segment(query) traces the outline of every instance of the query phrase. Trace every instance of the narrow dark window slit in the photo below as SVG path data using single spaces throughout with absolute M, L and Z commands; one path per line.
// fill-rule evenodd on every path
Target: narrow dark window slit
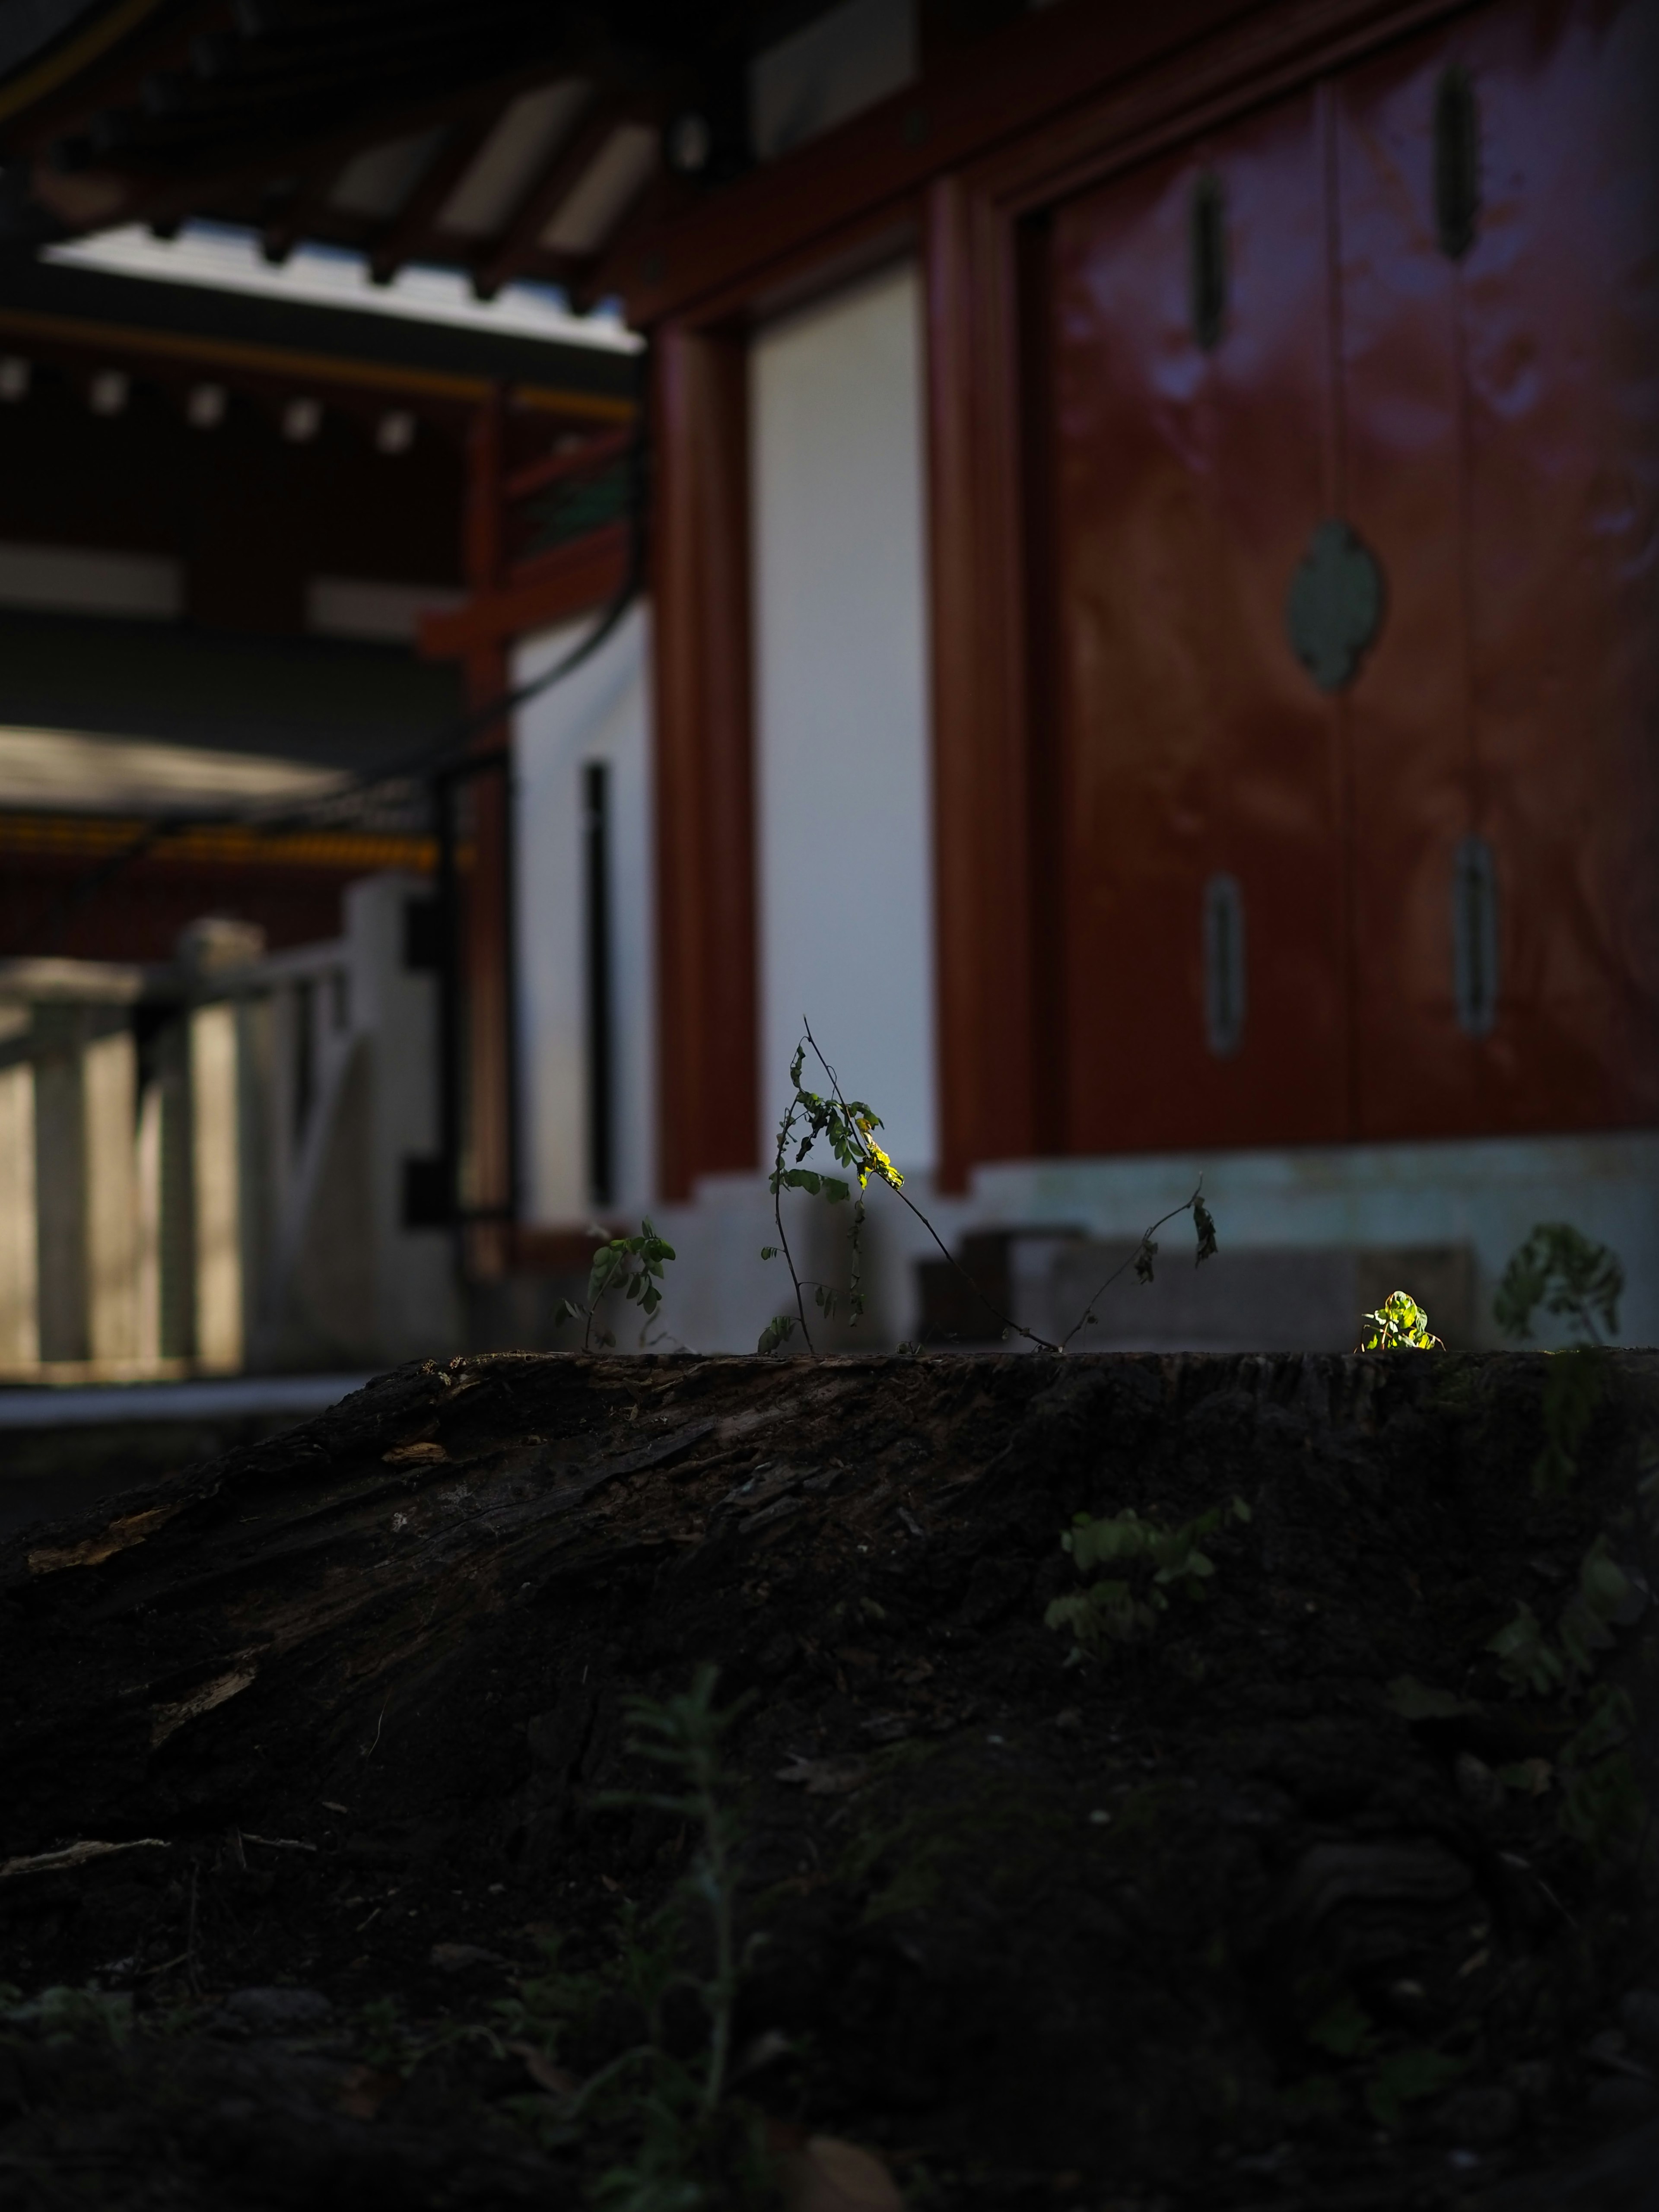
M 1204 886 L 1203 933 L 1206 1029 L 1208 1048 L 1218 1059 L 1233 1056 L 1242 1045 L 1246 1011 L 1245 937 L 1242 894 L 1237 879 L 1229 874 L 1216 874 Z
M 610 917 L 611 826 L 610 768 L 606 763 L 588 762 L 582 769 L 585 932 L 586 935 L 588 1137 L 588 1177 L 592 1199 L 599 1206 L 611 1203 L 615 1194 L 613 1039 L 614 1021 Z
M 1499 981 L 1498 891 L 1495 856 L 1488 840 L 1474 834 L 1462 840 L 1454 859 L 1452 915 L 1454 986 L 1459 1027 L 1472 1038 L 1490 1035 L 1496 1023 Z

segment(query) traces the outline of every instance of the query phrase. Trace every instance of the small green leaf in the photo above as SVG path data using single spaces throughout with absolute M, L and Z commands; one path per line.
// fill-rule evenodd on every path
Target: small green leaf
M 1636 1719 L 1634 1705 L 1626 1691 L 1604 1683 L 1592 1694 L 1585 1723 L 1561 1751 L 1559 1760 L 1563 1766 L 1581 1766 L 1627 1741 Z
M 1345 1993 L 1306 2031 L 1309 2041 L 1338 2057 L 1349 2057 L 1361 2055 L 1374 2046 L 1375 2038 L 1371 2019 L 1352 1995 Z
M 1547 1695 L 1566 1681 L 1566 1668 L 1551 1645 L 1530 1607 L 1522 1601 L 1513 1619 L 1486 1644 L 1485 1649 L 1495 1655 L 1500 1669 L 1516 1695 L 1530 1688 L 1539 1696 Z
M 1409 1674 L 1395 1679 L 1388 1685 L 1388 1702 L 1392 1711 L 1410 1722 L 1451 1718 L 1479 1714 L 1481 1706 L 1448 1690 L 1424 1683 Z
M 1542 1796 L 1547 1791 L 1553 1771 L 1552 1762 L 1547 1759 L 1536 1756 L 1496 1769 L 1498 1778 L 1506 1788 L 1530 1796 Z

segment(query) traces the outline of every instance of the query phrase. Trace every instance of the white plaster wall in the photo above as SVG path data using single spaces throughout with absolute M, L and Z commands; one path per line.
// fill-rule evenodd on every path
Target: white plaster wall
M 595 1212 L 587 1183 L 587 1092 L 581 781 L 584 764 L 602 760 L 611 767 L 611 874 L 616 1194 L 607 1213 L 632 1217 L 650 1210 L 654 1184 L 653 872 L 648 772 L 648 616 L 635 607 L 589 660 L 520 709 L 516 721 L 516 881 L 520 1036 L 520 1068 L 526 1218 L 539 1224 L 584 1224 Z M 514 684 L 531 682 L 574 646 L 586 623 L 526 639 L 514 656 Z
M 761 331 L 751 348 L 751 400 L 763 1122 L 774 1128 L 788 1094 L 787 1068 L 805 1013 L 850 1094 L 867 1097 L 886 1121 L 888 1148 L 905 1168 L 931 1166 L 935 1147 L 933 896 L 925 620 L 926 562 L 920 284 L 913 264 L 899 265 Z

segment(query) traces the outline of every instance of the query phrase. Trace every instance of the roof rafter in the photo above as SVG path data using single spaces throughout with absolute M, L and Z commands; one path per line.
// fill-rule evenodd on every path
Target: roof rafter
M 487 101 L 454 120 L 447 137 L 423 175 L 417 181 L 404 205 L 372 236 L 368 245 L 369 271 L 376 284 L 389 283 L 428 234 L 438 214 L 496 126 L 501 111 L 497 103 Z
M 281 209 L 262 228 L 260 244 L 264 259 L 274 264 L 284 263 L 304 240 L 314 234 L 318 219 L 344 165 L 343 158 L 335 157 L 308 164 L 295 191 L 285 196 Z
M 219 216 L 240 196 L 270 185 L 271 173 L 268 153 L 261 146 L 246 151 L 237 162 L 212 173 L 207 191 L 197 175 L 118 178 L 131 191 L 131 211 L 122 219 L 143 221 L 161 228 L 204 215 Z M 447 122 L 454 113 L 454 97 L 437 94 L 335 131 L 306 148 L 307 162 L 340 170 L 353 156 L 396 137 L 409 136 Z M 486 129 L 493 127 L 500 105 L 541 80 L 543 70 L 520 70 L 479 88 L 475 96 L 486 112 Z M 373 227 L 343 221 L 329 224 L 329 240 L 368 246 L 374 236 Z
M 504 230 L 474 265 L 474 290 L 483 298 L 492 297 L 534 253 L 543 230 L 605 146 L 617 125 L 628 119 L 618 100 L 601 96 L 578 122 L 569 137 L 555 152 Z
M 745 168 L 741 64 L 757 33 L 776 27 L 771 0 L 100 0 L 130 27 L 64 79 L 15 76 L 0 83 L 0 161 L 45 212 L 37 216 L 0 204 L 0 234 L 18 239 L 139 221 L 164 230 L 196 218 L 252 227 L 278 260 L 306 240 L 366 253 L 382 283 L 412 259 L 467 270 L 483 297 L 521 276 L 586 289 L 618 232 L 671 221 Z M 590 85 L 594 104 L 494 236 L 439 230 L 439 216 L 514 98 L 560 80 Z M 657 148 L 617 143 L 611 133 L 692 110 L 714 118 L 720 153 L 704 176 L 669 175 Z M 408 183 L 339 191 L 346 164 L 426 131 L 430 149 Z M 573 192 L 569 224 L 543 243 Z M 832 0 L 805 0 L 808 15 Z M 7 92 L 28 88 L 9 109 Z

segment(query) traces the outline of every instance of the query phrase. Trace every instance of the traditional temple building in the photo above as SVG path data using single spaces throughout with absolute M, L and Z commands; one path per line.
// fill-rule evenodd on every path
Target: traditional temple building
M 9 264 L 0 295 L 0 1372 L 118 1377 L 294 1364 L 352 1364 L 461 1341 L 441 1161 L 440 849 L 427 774 L 471 734 L 457 667 L 416 653 L 419 615 L 462 603 L 467 447 L 485 404 L 498 408 L 508 450 L 538 456 L 633 434 L 638 348 L 609 318 L 580 322 L 549 297 L 519 290 L 485 306 L 435 273 L 380 291 L 341 259 L 305 252 L 277 268 L 236 234 L 193 229 L 168 242 L 131 230 Z
M 535 1269 L 567 1266 L 590 1221 L 654 1213 L 681 1247 L 674 1332 L 706 1348 L 750 1344 L 779 1295 L 760 1262 L 771 1140 L 803 1015 L 886 1129 L 914 1190 L 1006 1298 L 1056 1313 L 1094 1258 L 1206 1179 L 1225 1264 L 1102 1311 L 1109 1341 L 1340 1344 L 1370 1291 L 1407 1279 L 1455 1339 L 1486 1337 L 1494 1276 L 1535 1220 L 1569 1219 L 1625 1259 L 1627 1334 L 1659 1329 L 1656 609 L 1658 9 L 1652 0 L 1180 0 L 1159 11 L 994 0 L 845 0 L 838 6 L 613 5 L 571 21 L 521 0 L 386 7 L 381 0 L 56 0 L 0 61 L 0 201 L 20 276 L 44 245 L 125 226 L 237 226 L 276 262 L 306 241 L 354 254 L 382 282 L 411 262 L 459 272 L 481 298 L 531 281 L 619 309 L 647 344 L 645 432 L 532 450 L 507 388 L 472 410 L 461 603 L 422 620 L 423 652 L 464 671 L 473 748 L 436 803 L 448 871 L 441 1198 L 481 1316 L 533 1328 Z M 915 1269 L 921 1232 L 894 1212 L 872 1231 L 878 1333 L 986 1334 Z M 580 664 L 509 710 L 507 702 L 599 635 Z

